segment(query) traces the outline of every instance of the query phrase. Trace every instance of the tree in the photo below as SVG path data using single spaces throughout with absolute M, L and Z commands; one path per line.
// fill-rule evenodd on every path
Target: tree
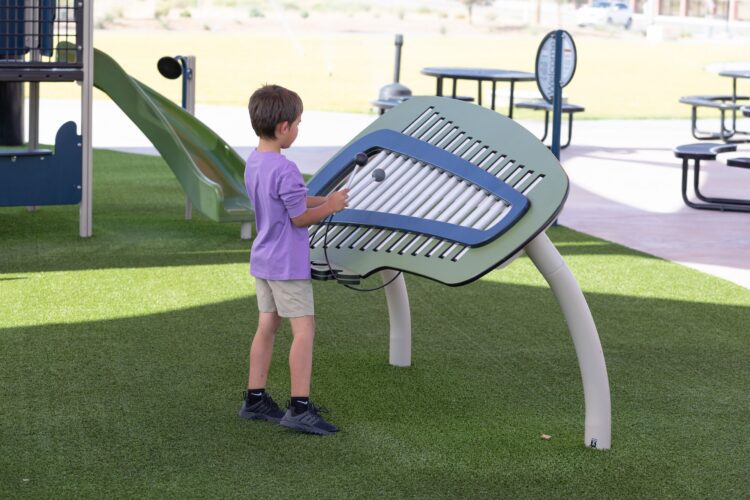
M 472 24 L 472 18 L 473 8 L 476 6 L 483 6 L 492 4 L 494 0 L 461 0 L 462 3 L 467 7 L 469 23 Z
M 535 19 L 535 24 L 540 24 L 541 20 L 541 8 L 542 0 L 536 0 Z

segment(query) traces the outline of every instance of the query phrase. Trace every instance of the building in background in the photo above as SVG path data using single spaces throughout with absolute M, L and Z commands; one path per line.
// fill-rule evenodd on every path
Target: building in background
M 648 15 L 659 16 L 689 17 L 721 19 L 731 21 L 750 21 L 750 0 L 628 0 L 634 12 Z

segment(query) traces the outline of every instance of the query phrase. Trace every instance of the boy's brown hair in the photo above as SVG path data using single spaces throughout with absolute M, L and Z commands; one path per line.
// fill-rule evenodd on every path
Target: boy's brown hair
M 297 93 L 277 85 L 265 85 L 255 91 L 250 98 L 248 106 L 252 127 L 258 137 L 269 139 L 275 139 L 275 129 L 277 125 L 286 121 L 291 123 L 301 116 L 303 109 L 303 103 Z

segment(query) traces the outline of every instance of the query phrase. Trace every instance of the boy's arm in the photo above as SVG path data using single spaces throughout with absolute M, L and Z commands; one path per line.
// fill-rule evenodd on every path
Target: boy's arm
M 306 203 L 307 208 L 311 208 L 316 207 L 323 204 L 327 201 L 327 197 L 315 196 L 307 196 Z
M 308 201 L 311 198 L 323 198 L 323 203 L 313 207 L 308 204 L 307 210 L 302 214 L 291 219 L 292 223 L 298 227 L 306 227 L 319 222 L 329 216 L 344 209 L 347 205 L 348 193 L 349 189 L 343 189 L 333 193 L 326 198 L 318 197 L 308 197 Z

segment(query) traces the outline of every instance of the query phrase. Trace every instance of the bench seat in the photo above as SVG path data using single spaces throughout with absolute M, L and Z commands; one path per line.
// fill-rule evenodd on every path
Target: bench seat
M 732 158 L 727 161 L 727 165 L 732 167 L 745 168 L 750 168 L 750 158 L 746 157 L 739 157 L 737 158 Z
M 746 96 L 737 96 L 736 98 L 731 95 L 697 95 L 693 96 L 685 96 L 680 98 L 678 102 L 697 107 L 706 107 L 724 110 L 739 110 L 744 104 L 735 101 L 747 101 L 750 97 Z
M 518 102 L 513 106 L 523 109 L 528 109 L 545 112 L 545 120 L 544 131 L 540 139 L 543 143 L 547 137 L 549 129 L 549 118 L 550 114 L 553 110 L 553 105 L 542 99 Z M 569 146 L 572 138 L 573 120 L 573 114 L 585 111 L 585 107 L 570 103 L 564 103 L 561 105 L 562 113 L 568 113 L 568 135 L 566 143 L 559 146 L 563 149 Z
M 737 146 L 733 144 L 719 143 L 693 143 L 676 147 L 673 151 L 677 158 L 705 160 L 715 160 L 717 155 L 723 153 L 736 151 Z
M 0 149 L 0 157 L 34 157 L 47 156 L 52 155 L 52 151 L 45 149 Z
M 536 110 L 540 110 L 553 111 L 553 105 L 544 100 L 538 99 L 540 100 L 522 101 L 515 104 L 515 107 Z M 579 105 L 567 103 L 563 103 L 561 107 L 564 113 L 576 113 L 585 111 L 584 107 Z
M 686 144 L 674 148 L 673 152 L 676 157 L 682 159 L 682 178 L 681 183 L 682 197 L 686 205 L 692 208 L 706 210 L 738 212 L 750 212 L 750 199 L 740 199 L 713 197 L 704 195 L 700 190 L 700 160 L 715 160 L 719 154 L 736 151 L 737 147 L 735 144 L 717 143 L 707 143 Z M 693 165 L 693 189 L 695 197 L 703 202 L 699 203 L 690 200 L 687 190 L 689 163 L 692 159 Z M 727 166 L 750 168 L 750 158 L 732 158 L 727 161 Z

